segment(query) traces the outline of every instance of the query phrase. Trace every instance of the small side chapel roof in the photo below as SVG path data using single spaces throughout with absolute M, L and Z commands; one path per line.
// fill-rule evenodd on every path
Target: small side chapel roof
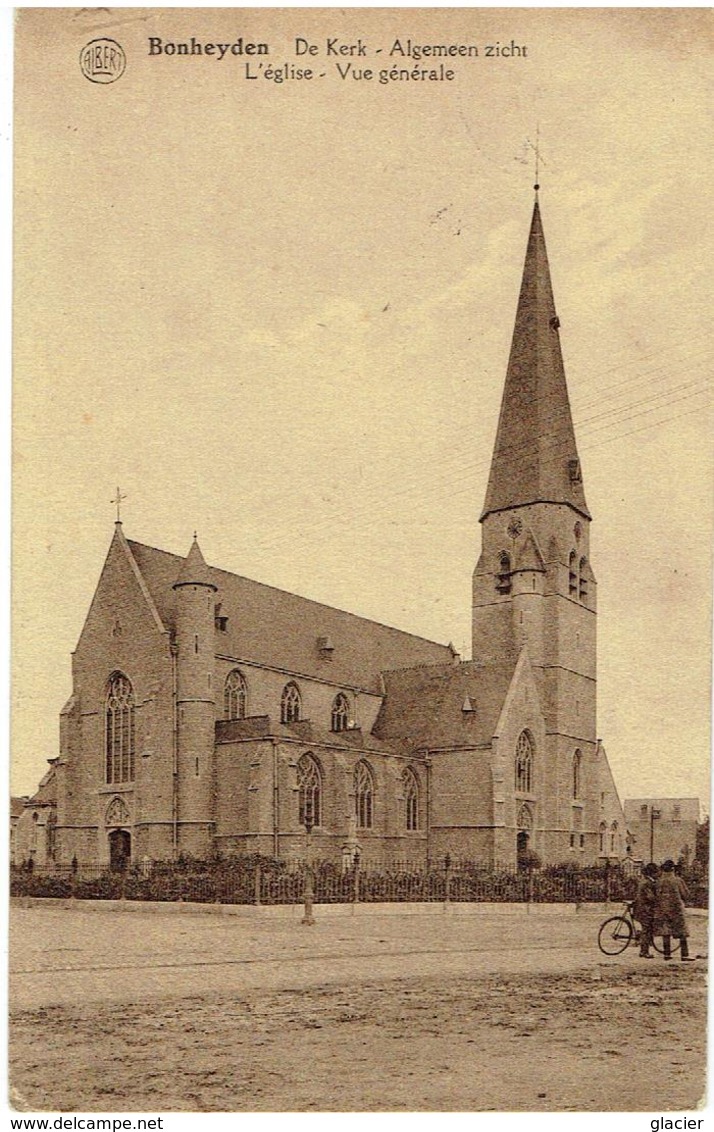
M 43 776 L 35 793 L 29 800 L 29 805 L 52 805 L 56 803 L 57 799 L 57 778 L 55 764 L 57 760 L 49 760 L 50 766 Z
M 496 731 L 499 716 L 514 670 L 514 664 L 484 665 L 472 660 L 458 664 L 421 666 L 384 673 L 386 695 L 372 732 L 379 738 L 402 746 L 406 750 L 470 747 L 490 744 Z M 471 710 L 464 712 L 464 704 L 468 698 Z
M 24 809 L 29 800 L 29 796 L 20 796 L 22 797 L 11 796 L 10 803 L 10 814 L 11 818 L 18 818 Z

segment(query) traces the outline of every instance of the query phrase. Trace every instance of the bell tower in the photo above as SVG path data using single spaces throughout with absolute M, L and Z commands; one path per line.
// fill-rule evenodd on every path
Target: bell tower
M 590 514 L 587 506 L 568 396 L 560 340 L 560 323 L 555 307 L 538 198 L 536 193 L 496 438 L 481 523 L 483 548 L 473 576 L 473 658 L 484 663 L 515 663 L 524 647 L 533 666 L 546 725 L 546 750 L 540 753 L 544 796 L 538 800 L 539 822 L 550 859 L 567 859 L 569 849 L 587 849 L 595 838 L 596 648 L 596 585 L 590 562 Z

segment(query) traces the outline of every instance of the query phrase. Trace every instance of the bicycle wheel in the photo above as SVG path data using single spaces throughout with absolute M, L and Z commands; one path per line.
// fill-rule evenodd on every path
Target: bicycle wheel
M 661 936 L 653 937 L 652 941 L 654 949 L 660 954 L 664 954 L 664 950 Z M 675 954 L 679 951 L 681 943 L 680 938 L 671 937 L 671 954 Z
M 598 935 L 598 946 L 603 953 L 609 956 L 617 955 L 624 951 L 631 941 L 633 934 L 633 928 L 631 922 L 623 916 L 615 916 L 608 919 L 601 925 Z

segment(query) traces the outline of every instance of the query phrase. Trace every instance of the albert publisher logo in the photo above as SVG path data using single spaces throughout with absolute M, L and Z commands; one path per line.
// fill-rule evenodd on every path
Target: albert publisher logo
M 89 42 L 80 52 L 80 66 L 83 74 L 91 82 L 105 85 L 117 81 L 123 74 L 126 68 L 126 58 L 124 50 L 118 42 L 109 38 L 98 38 Z

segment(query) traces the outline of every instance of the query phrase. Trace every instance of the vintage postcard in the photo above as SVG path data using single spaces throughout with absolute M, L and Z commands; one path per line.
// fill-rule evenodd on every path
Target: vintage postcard
M 708 910 L 712 488 L 710 391 L 712 16 L 706 9 L 106 8 L 20 9 L 15 26 L 13 692 L 10 900 L 10 1106 L 26 1112 L 90 1115 L 127 1114 L 123 1128 L 168 1128 L 185 1113 L 413 1113 L 647 1112 L 653 1132 L 704 1126 Z

